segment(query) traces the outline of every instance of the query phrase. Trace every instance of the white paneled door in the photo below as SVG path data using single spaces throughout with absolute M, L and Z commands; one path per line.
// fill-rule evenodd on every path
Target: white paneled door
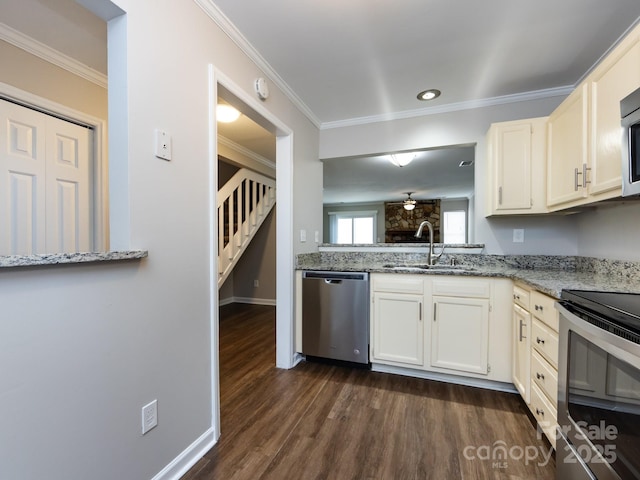
M 52 253 L 90 251 L 92 247 L 91 191 L 92 187 L 92 130 L 58 118 L 0 99 L 0 235 L 0 255 L 25 255 L 39 253 Z

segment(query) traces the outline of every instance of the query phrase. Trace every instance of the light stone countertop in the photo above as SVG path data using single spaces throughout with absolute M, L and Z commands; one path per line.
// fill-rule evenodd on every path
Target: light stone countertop
M 92 252 L 65 253 L 49 254 L 18 255 L 0 256 L 0 268 L 8 268 L 46 266 L 65 264 L 72 264 L 134 260 L 142 259 L 148 256 L 148 251 L 144 250 L 130 250 L 126 251 Z
M 411 266 L 427 263 L 425 258 L 408 257 L 404 259 L 384 256 L 373 257 L 372 254 L 333 255 L 323 253 L 298 255 L 297 269 L 302 270 L 335 271 L 359 271 L 373 273 L 444 275 L 507 278 L 524 283 L 534 289 L 558 299 L 563 289 L 610 291 L 640 293 L 640 263 L 601 259 L 586 257 L 541 256 L 457 255 L 443 256 L 436 269 L 419 269 Z M 448 268 L 452 258 L 456 260 L 457 266 Z

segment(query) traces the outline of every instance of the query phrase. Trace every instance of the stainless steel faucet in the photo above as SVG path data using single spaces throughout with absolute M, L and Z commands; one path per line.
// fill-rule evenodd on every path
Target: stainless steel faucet
M 420 224 L 418 229 L 415 235 L 416 238 L 421 238 L 424 226 L 427 225 L 429 232 L 429 247 L 427 260 L 429 266 L 434 265 L 437 260 L 441 257 L 445 249 L 444 244 L 439 254 L 435 255 L 434 252 L 434 236 L 433 225 L 429 221 L 425 220 Z

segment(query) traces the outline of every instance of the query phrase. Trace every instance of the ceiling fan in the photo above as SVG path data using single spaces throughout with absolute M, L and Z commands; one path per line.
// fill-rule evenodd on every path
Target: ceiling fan
M 392 205 L 394 204 L 403 205 L 403 208 L 409 211 L 413 210 L 415 208 L 417 201 L 410 197 L 415 192 L 405 192 L 406 196 L 407 194 L 407 199 L 406 199 L 401 202 L 389 202 L 387 203 Z

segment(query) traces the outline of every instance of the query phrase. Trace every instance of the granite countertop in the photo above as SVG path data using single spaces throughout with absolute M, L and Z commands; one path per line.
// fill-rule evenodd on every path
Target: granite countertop
M 0 256 L 0 268 L 6 268 L 27 267 L 51 265 L 88 263 L 99 262 L 109 262 L 141 259 L 148 256 L 147 250 L 130 250 L 128 251 L 88 252 L 66 253 Z
M 326 254 L 307 254 L 298 256 L 298 270 L 336 271 L 359 271 L 373 273 L 444 275 L 506 278 L 521 282 L 532 288 L 555 298 L 560 298 L 562 289 L 593 290 L 640 293 L 640 263 L 579 257 L 545 256 L 455 255 L 441 258 L 436 269 L 420 269 L 412 266 L 426 263 L 424 258 L 385 258 L 388 256 L 357 255 L 339 256 Z M 456 266 L 448 267 L 453 257 Z

